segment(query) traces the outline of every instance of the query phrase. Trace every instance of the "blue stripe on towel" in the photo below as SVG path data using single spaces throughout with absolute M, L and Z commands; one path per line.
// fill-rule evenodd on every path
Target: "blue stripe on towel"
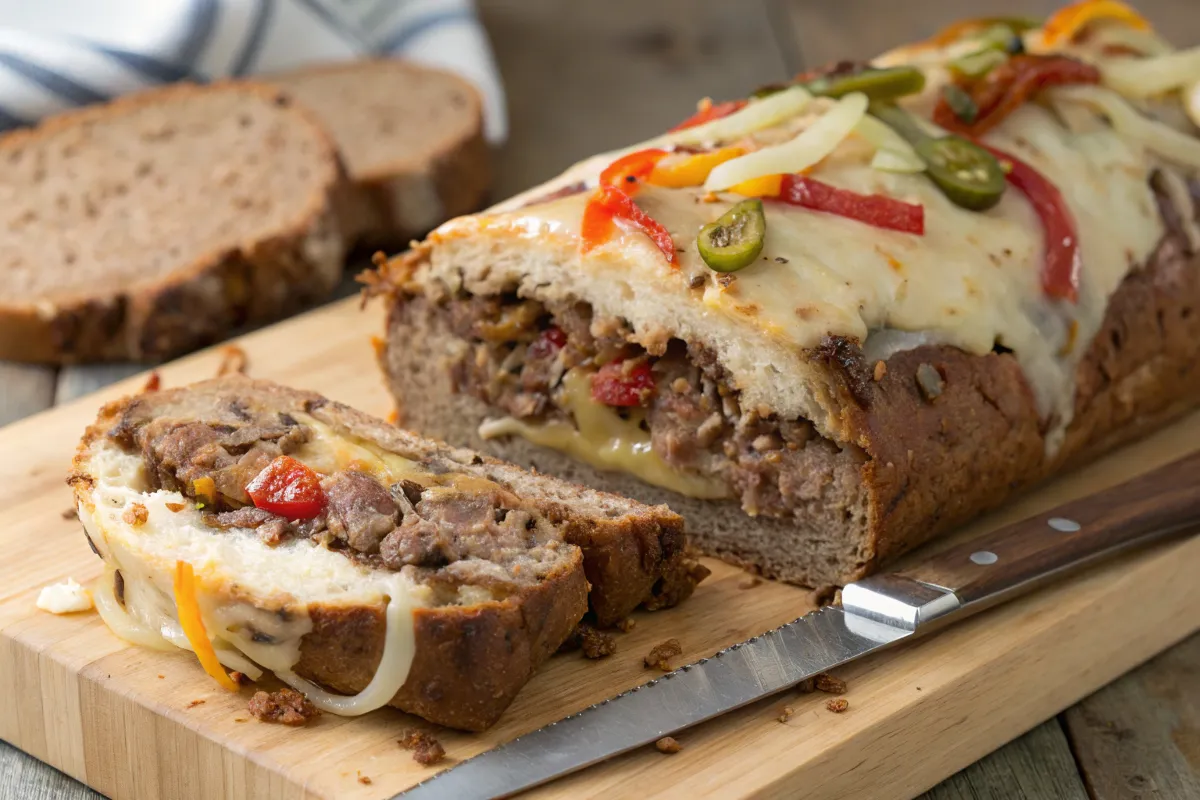
M 177 56 L 178 64 L 195 64 L 208 43 L 211 34 L 215 26 L 219 9 L 217 4 L 218 0 L 193 0 L 189 14 L 187 25 L 187 33 Z
M 0 106 L 0 130 L 5 131 L 18 128 L 25 127 L 31 124 L 26 120 L 8 111 L 8 110 Z
M 273 13 L 275 0 L 257 0 L 256 14 L 251 29 L 231 70 L 232 76 L 243 76 L 250 70 L 260 52 L 261 43 Z
M 68 101 L 72 104 L 79 106 L 106 101 L 108 97 L 97 90 L 10 53 L 0 52 L 0 63 L 19 75 Z
M 197 80 L 190 70 L 182 66 L 170 63 L 132 51 L 91 44 L 84 44 L 96 52 L 108 57 L 146 78 L 161 83 L 169 83 L 185 80 Z
M 387 54 L 393 54 L 409 45 L 414 40 L 424 35 L 431 30 L 447 24 L 458 22 L 470 22 L 474 20 L 474 15 L 467 9 L 462 8 L 428 14 L 405 23 L 402 27 L 381 43 L 378 48 L 380 52 Z

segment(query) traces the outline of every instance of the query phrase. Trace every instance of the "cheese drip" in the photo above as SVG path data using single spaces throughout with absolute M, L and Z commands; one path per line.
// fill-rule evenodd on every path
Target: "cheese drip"
M 561 407 L 574 417 L 574 425 L 560 421 L 530 423 L 511 417 L 487 421 L 480 426 L 479 433 L 485 439 L 508 435 L 518 435 L 536 444 L 557 449 L 600 470 L 627 472 L 651 484 L 693 497 L 711 499 L 728 498 L 729 490 L 722 482 L 679 470 L 664 461 L 652 448 L 650 434 L 642 429 L 636 410 L 629 420 L 623 418 L 614 410 L 592 399 L 590 391 L 590 373 L 575 367 L 565 373 L 557 399 Z

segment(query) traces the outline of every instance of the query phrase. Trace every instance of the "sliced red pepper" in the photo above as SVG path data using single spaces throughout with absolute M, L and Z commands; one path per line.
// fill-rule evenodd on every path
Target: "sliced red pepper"
M 327 499 L 320 485 L 320 478 L 314 471 L 302 463 L 286 455 L 277 457 L 247 485 L 246 490 L 257 508 L 294 520 L 303 520 L 315 518 L 326 507 Z
M 943 128 L 970 137 L 982 136 L 999 124 L 1037 92 L 1050 86 L 1080 84 L 1093 84 L 1100 81 L 1100 73 L 1096 67 L 1064 55 L 1040 55 L 1022 54 L 1014 56 L 988 72 L 984 78 L 971 84 L 958 84 L 969 94 L 977 109 L 974 119 L 970 123 L 960 119 L 944 96 L 940 98 L 933 115 L 934 121 Z
M 621 188 L 626 194 L 633 195 L 643 182 L 647 180 L 658 163 L 669 154 L 663 149 L 645 149 L 624 155 L 612 163 L 601 172 L 599 180 L 600 185 Z
M 654 391 L 655 383 L 651 367 L 648 361 L 643 360 L 631 366 L 625 361 L 615 361 L 604 365 L 592 377 L 592 398 L 605 405 L 617 407 L 632 407 L 644 405 Z
M 567 345 L 567 336 L 563 330 L 555 326 L 551 326 L 541 332 L 538 336 L 530 345 L 527 352 L 527 358 L 531 360 L 548 358 L 554 356 Z
M 924 234 L 924 207 L 881 195 L 866 195 L 832 186 L 806 176 L 794 175 L 783 175 L 780 193 L 773 199 L 786 203 L 845 217 L 877 227 L 920 235 Z
M 1005 152 L 980 143 L 994 155 L 1006 169 L 1006 179 L 1029 199 L 1043 226 L 1045 239 L 1041 281 L 1043 292 L 1050 297 L 1071 302 L 1077 302 L 1081 268 L 1076 222 L 1059 189 L 1036 169 Z
M 697 126 L 729 115 L 739 110 L 747 105 L 748 100 L 738 100 L 726 101 L 714 104 L 710 102 L 703 106 L 692 116 L 670 129 L 670 133 Z
M 678 267 L 679 263 L 673 239 L 667 229 L 639 208 L 628 194 L 612 186 L 600 186 L 593 195 L 585 208 L 581 229 L 584 253 L 607 241 L 612 236 L 614 220 L 620 220 L 638 229 L 650 237 L 672 266 Z

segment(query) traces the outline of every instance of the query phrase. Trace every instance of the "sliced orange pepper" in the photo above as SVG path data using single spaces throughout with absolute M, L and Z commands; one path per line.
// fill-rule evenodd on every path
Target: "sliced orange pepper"
M 599 180 L 601 186 L 613 186 L 632 196 L 644 181 L 651 175 L 659 161 L 668 155 L 667 151 L 655 148 L 636 151 L 625 155 L 613 162 L 601 172 Z
M 201 615 L 195 589 L 195 576 L 191 564 L 183 561 L 177 561 L 173 581 L 175 601 L 180 624 L 203 669 L 224 688 L 234 692 L 238 691 L 237 685 L 224 670 L 208 637 Z
M 767 175 L 747 180 L 730 187 L 728 191 L 749 197 L 774 197 L 781 193 L 783 175 Z
M 661 160 L 657 163 L 647 180 L 648 183 L 669 188 L 680 188 L 702 185 L 712 170 L 720 164 L 744 154 L 745 148 L 732 146 L 690 155 L 682 158 Z
M 1045 45 L 1052 47 L 1072 40 L 1091 22 L 1102 19 L 1118 21 L 1140 30 L 1150 30 L 1150 23 L 1141 15 L 1127 4 L 1118 0 L 1081 0 L 1057 11 L 1045 24 L 1042 31 L 1042 39 Z
M 194 480 L 192 486 L 194 495 L 198 501 L 208 506 L 214 505 L 216 501 L 216 489 L 214 479 L 208 476 L 204 476 Z

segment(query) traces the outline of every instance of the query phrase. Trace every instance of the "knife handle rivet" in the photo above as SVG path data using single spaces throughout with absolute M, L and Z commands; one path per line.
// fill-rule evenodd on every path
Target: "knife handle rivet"
M 990 565 L 996 563 L 999 559 L 997 555 L 990 551 L 978 551 L 970 554 L 970 560 L 977 565 Z
M 1062 532 L 1078 532 L 1081 528 L 1080 523 L 1071 519 L 1059 517 L 1049 518 L 1047 524 L 1053 529 Z

